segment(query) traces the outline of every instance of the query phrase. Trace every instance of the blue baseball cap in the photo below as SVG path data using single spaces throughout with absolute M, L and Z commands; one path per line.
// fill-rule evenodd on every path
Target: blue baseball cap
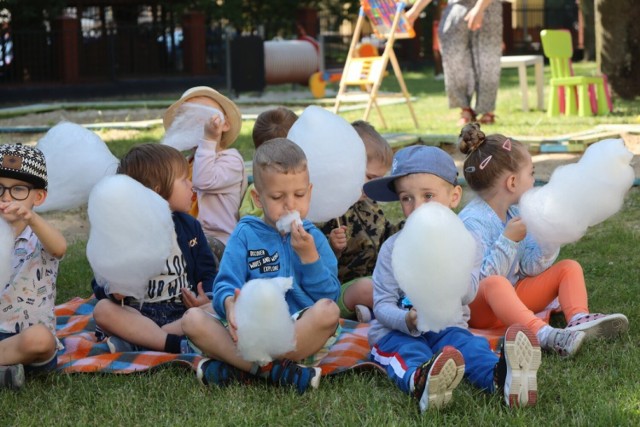
M 397 201 L 398 197 L 393 184 L 395 179 L 411 174 L 418 173 L 426 173 L 435 175 L 455 186 L 458 185 L 457 177 L 458 172 L 453 159 L 450 155 L 440 148 L 431 146 L 418 145 L 404 148 L 398 151 L 394 156 L 390 175 L 372 180 L 364 184 L 363 188 L 366 195 L 372 199 L 378 201 Z

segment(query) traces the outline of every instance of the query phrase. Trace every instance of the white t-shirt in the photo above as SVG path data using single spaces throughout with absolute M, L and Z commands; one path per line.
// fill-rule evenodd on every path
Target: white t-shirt
M 173 302 L 181 303 L 181 290 L 189 286 L 186 269 L 187 264 L 176 239 L 174 239 L 172 250 L 166 262 L 161 274 L 149 280 L 147 292 L 144 298 L 144 303 Z

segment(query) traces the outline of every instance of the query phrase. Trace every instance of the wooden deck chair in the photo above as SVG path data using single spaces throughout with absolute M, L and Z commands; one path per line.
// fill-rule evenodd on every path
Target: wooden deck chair
M 384 127 L 387 126 L 377 101 L 379 89 L 385 74 L 388 63 L 390 62 L 416 127 L 419 127 L 418 123 L 402 73 L 393 49 L 394 40 L 415 37 L 415 32 L 404 16 L 404 2 L 397 3 L 393 0 L 361 0 L 361 7 L 341 78 L 338 92 L 334 106 L 334 113 L 338 114 L 341 103 L 351 98 L 347 92 L 348 86 L 364 87 L 368 96 L 368 102 L 362 119 L 367 121 L 373 105 L 376 109 Z M 356 51 L 365 18 L 370 20 L 375 35 L 379 38 L 387 41 L 381 56 L 357 57 Z
M 551 117 L 561 115 L 559 114 L 585 116 L 606 114 L 612 111 L 612 106 L 606 76 L 574 76 L 571 60 L 573 53 L 571 34 L 566 30 L 541 30 L 541 40 L 545 56 L 549 59 L 551 70 L 551 93 L 549 101 L 547 114 Z

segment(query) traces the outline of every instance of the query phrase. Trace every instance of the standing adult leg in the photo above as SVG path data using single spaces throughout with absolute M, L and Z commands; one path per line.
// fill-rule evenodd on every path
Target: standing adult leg
M 496 106 L 497 93 L 499 86 L 501 69 L 500 60 L 502 53 L 503 30 L 502 15 L 502 4 L 498 1 L 493 1 L 484 12 L 482 27 L 470 35 L 472 55 L 476 98 L 475 112 L 479 114 L 494 113 Z
M 445 76 L 445 84 L 450 108 L 470 108 L 471 99 L 475 85 L 470 48 L 469 32 L 464 17 L 469 9 L 465 4 L 454 3 L 447 6 L 443 13 L 438 30 L 442 54 L 443 68 Z

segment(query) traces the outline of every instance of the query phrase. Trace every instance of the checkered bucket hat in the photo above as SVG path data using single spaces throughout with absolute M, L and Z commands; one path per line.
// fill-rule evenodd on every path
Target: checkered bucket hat
M 4 177 L 16 179 L 33 184 L 35 188 L 46 189 L 48 183 L 45 156 L 39 149 L 21 144 L 6 144 L 0 146 L 0 177 Z

